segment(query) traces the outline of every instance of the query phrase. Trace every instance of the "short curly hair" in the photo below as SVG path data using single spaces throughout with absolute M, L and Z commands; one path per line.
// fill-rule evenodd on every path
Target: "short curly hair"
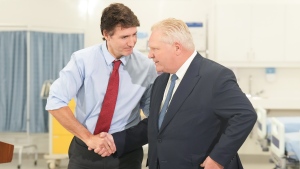
M 114 30 L 116 26 L 120 26 L 123 28 L 127 28 L 141 26 L 137 17 L 132 11 L 132 10 L 123 4 L 121 3 L 113 3 L 111 4 L 103 10 L 100 23 L 100 27 L 102 35 L 104 30 L 108 32 L 110 36 L 114 34 Z

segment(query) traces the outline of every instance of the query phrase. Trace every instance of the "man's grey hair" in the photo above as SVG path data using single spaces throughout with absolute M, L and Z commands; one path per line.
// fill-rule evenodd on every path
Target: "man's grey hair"
M 192 36 L 189 30 L 187 25 L 181 20 L 180 20 L 173 18 L 168 18 L 157 23 L 152 26 L 151 31 L 159 30 L 163 33 L 162 34 L 161 40 L 166 43 L 171 44 L 175 43 L 176 42 L 180 43 L 182 46 L 189 50 L 195 50 L 195 48 Z

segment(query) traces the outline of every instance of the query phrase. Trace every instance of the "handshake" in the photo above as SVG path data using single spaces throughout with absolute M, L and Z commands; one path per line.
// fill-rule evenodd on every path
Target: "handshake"
M 84 140 L 84 141 L 88 147 L 88 150 L 93 151 L 97 154 L 101 155 L 102 157 L 106 157 L 111 155 L 111 154 L 115 153 L 116 149 L 116 147 L 112 135 L 106 132 L 102 132 L 96 135 L 91 135 L 88 140 Z

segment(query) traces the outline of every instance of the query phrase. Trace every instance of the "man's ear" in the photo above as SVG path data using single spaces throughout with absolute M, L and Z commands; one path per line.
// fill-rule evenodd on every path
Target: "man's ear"
M 103 36 L 106 41 L 110 40 L 109 39 L 109 33 L 105 30 L 103 30 Z
M 175 51 L 176 55 L 179 55 L 182 51 L 182 45 L 180 43 L 176 42 L 174 43 Z

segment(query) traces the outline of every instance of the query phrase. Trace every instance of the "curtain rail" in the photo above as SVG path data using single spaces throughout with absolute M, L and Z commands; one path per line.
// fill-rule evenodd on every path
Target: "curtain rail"
M 51 32 L 68 33 L 85 33 L 85 29 L 84 28 L 80 28 L 62 27 L 54 27 L 48 26 L 30 25 L 25 25 L 19 24 L 21 25 L 15 24 L 0 24 L 0 30 L 17 30 L 34 31 L 44 31 Z

